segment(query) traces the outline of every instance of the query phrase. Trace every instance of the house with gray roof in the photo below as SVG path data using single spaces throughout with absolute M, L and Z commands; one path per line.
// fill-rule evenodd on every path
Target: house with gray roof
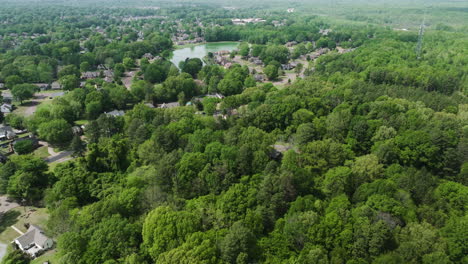
M 3 113 L 11 113 L 13 110 L 13 106 L 10 104 L 5 103 L 0 106 L 0 111 Z
M 52 248 L 53 244 L 53 240 L 45 235 L 44 231 L 38 227 L 34 225 L 30 225 L 27 232 L 17 238 L 12 242 L 21 250 L 25 253 L 29 255 L 33 258 L 35 258 L 48 249 Z
M 115 117 L 124 116 L 125 114 L 126 113 L 122 110 L 114 110 L 110 112 L 108 112 L 104 113 L 108 116 L 112 116 Z

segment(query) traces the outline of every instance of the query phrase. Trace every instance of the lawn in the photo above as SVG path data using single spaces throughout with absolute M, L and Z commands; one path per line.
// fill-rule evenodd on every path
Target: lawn
M 76 123 L 74 124 L 81 126 L 81 125 L 85 125 L 88 124 L 89 121 L 87 120 L 78 120 L 74 122 Z
M 48 148 L 47 146 L 43 146 L 38 148 L 33 152 L 33 155 L 42 159 L 44 159 L 50 156 L 49 151 L 48 153 Z
M 0 226 L 0 242 L 7 244 L 20 235 L 20 234 L 11 228 L 12 224 L 21 231 L 26 233 L 27 229 L 24 225 L 28 223 L 36 225 L 42 228 L 45 228 L 48 217 L 48 213 L 46 208 L 39 208 L 27 206 L 21 206 L 10 210 L 6 213 L 1 221 Z
M 54 264 L 58 263 L 59 259 L 56 250 L 51 250 L 49 251 L 48 251 L 39 257 L 29 263 L 32 264 L 42 264 L 47 261 L 52 264 Z

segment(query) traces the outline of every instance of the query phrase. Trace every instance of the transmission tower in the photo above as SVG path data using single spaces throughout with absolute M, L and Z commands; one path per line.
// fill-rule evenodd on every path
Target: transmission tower
M 423 43 L 423 39 L 425 27 L 425 24 L 427 11 L 425 11 L 422 24 L 420 26 L 419 32 L 418 41 L 417 45 L 416 50 L 417 59 L 419 60 L 421 57 L 422 47 Z

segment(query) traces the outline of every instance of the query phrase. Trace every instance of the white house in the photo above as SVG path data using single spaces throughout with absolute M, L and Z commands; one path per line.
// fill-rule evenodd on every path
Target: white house
M 29 255 L 33 258 L 35 258 L 45 251 L 49 249 L 53 246 L 53 240 L 45 235 L 42 229 L 34 225 L 30 225 L 26 233 L 25 233 L 14 240 L 13 243 L 17 245 L 20 250 Z
M 5 103 L 0 106 L 0 111 L 3 113 L 11 113 L 13 109 L 13 106 L 11 104 L 7 104 Z

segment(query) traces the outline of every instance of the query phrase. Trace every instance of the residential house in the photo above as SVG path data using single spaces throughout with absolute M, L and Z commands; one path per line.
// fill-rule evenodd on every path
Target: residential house
M 296 41 L 290 41 L 292 42 L 288 42 L 284 45 L 286 45 L 286 47 L 292 47 L 298 44 Z
M 83 130 L 81 126 L 73 126 L 72 128 L 72 132 L 74 135 L 81 136 L 83 134 Z
M 154 56 L 150 53 L 145 53 L 142 58 L 146 58 L 146 59 L 150 60 L 154 59 Z
M 81 76 L 81 79 L 91 79 L 98 78 L 100 76 L 100 72 L 93 72 L 89 71 L 87 72 L 83 72 Z
M 56 81 L 51 84 L 51 89 L 55 90 L 59 90 L 62 89 L 62 85 Z
M 5 103 L 0 106 L 0 111 L 3 113 L 11 113 L 13 110 L 13 106 L 10 104 Z
M 260 82 L 262 82 L 266 80 L 266 76 L 262 74 L 256 74 L 252 77 L 254 77 L 255 81 Z
M 297 65 L 298 64 L 288 63 L 286 64 L 282 64 L 281 66 L 282 70 L 290 70 L 294 69 Z
M 251 57 L 249 60 L 249 62 L 251 62 L 257 65 L 261 65 L 263 64 L 262 60 L 261 60 L 257 57 Z
M 35 258 L 52 247 L 53 245 L 53 240 L 45 235 L 42 229 L 34 225 L 30 225 L 27 232 L 15 239 L 12 243 L 16 245 L 19 249 L 33 258 Z
M 222 99 L 225 97 L 221 94 L 219 93 L 216 93 L 212 94 L 208 94 L 204 97 L 215 98 Z
M 156 105 L 158 106 L 158 108 L 170 109 L 169 108 L 179 107 L 181 105 L 177 102 L 172 102 L 170 103 L 165 103 Z
M 16 137 L 16 133 L 14 132 L 12 127 L 10 126 L 1 125 L 0 128 L 0 140 L 10 139 L 14 139 Z
M 46 83 L 36 83 L 33 85 L 36 85 L 41 91 L 48 90 L 50 87 L 50 85 Z
M 114 110 L 110 112 L 106 112 L 104 113 L 108 116 L 112 116 L 115 117 L 124 116 L 125 112 L 122 110 Z

